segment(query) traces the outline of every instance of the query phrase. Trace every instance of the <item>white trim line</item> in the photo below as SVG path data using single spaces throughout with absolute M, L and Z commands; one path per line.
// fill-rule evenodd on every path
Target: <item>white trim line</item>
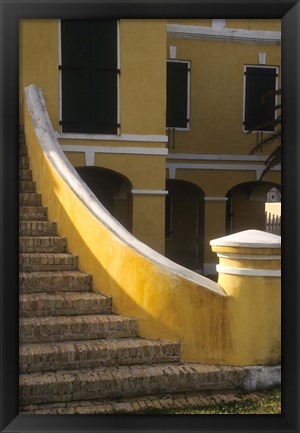
M 221 155 L 215 154 L 197 154 L 191 153 L 187 154 L 183 153 L 169 153 L 166 160 L 171 160 L 173 159 L 178 160 L 182 159 L 183 160 L 198 160 L 221 161 L 243 161 L 252 162 L 259 161 L 264 162 L 268 156 L 245 155 L 233 155 L 225 154 Z
M 204 201 L 215 202 L 226 202 L 228 201 L 228 197 L 204 197 Z
M 133 147 L 125 147 L 103 146 L 95 146 L 73 145 L 61 145 L 62 150 L 65 152 L 82 152 L 86 153 L 88 152 L 101 153 L 112 154 L 110 153 L 117 154 L 129 154 L 150 155 L 160 155 L 164 156 L 167 155 L 168 150 L 164 148 L 155 148 Z
M 132 189 L 131 192 L 134 195 L 168 195 L 168 191 L 166 190 L 152 190 Z
M 214 27 L 191 26 L 187 25 L 171 24 L 167 24 L 167 36 L 170 38 L 199 39 L 205 39 L 221 41 L 231 41 L 249 43 L 256 43 L 275 44 L 279 45 L 281 42 L 281 32 L 256 30 L 232 29 L 226 28 L 222 29 Z
M 226 253 L 216 253 L 219 258 L 243 260 L 256 260 L 267 261 L 280 260 L 281 262 L 281 255 L 258 255 L 252 254 L 254 255 L 248 254 L 244 254 Z
M 92 134 L 62 133 L 56 131 L 55 133 L 57 139 L 63 139 L 84 140 L 88 140 L 111 141 L 123 141 L 146 142 L 161 142 L 165 143 L 168 142 L 168 135 L 153 135 L 131 134 L 123 134 L 119 135 L 107 134 Z
M 276 277 L 280 278 L 281 276 L 281 270 L 258 269 L 254 269 L 240 268 L 230 267 L 221 265 L 217 265 L 216 268 L 218 273 L 243 276 L 264 277 Z
M 184 169 L 189 169 L 194 170 L 192 169 L 205 170 L 228 170 L 249 171 L 254 171 L 261 170 L 262 167 L 258 165 L 242 164 L 244 165 L 232 164 L 203 164 L 183 163 L 167 163 L 166 166 L 167 168 Z M 279 165 L 278 165 L 274 167 L 270 170 L 276 171 L 280 171 L 281 169 Z

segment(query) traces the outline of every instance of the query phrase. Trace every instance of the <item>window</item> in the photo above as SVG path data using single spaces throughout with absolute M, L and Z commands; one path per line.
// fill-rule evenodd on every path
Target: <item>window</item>
M 84 19 L 72 20 L 61 20 L 61 23 L 61 82 L 62 103 L 61 112 L 62 132 L 117 134 L 117 76 L 118 72 L 117 63 L 117 20 L 88 20 Z
M 170 128 L 189 129 L 189 114 L 190 70 L 190 62 L 186 61 L 175 61 L 167 61 L 167 113 L 166 126 Z
M 246 66 L 244 72 L 244 132 L 255 128 L 256 131 L 270 132 L 274 131 L 274 125 L 265 125 L 266 123 L 275 119 L 275 115 L 274 108 L 276 104 L 276 95 L 267 98 L 263 104 L 262 101 L 262 97 L 268 93 L 277 89 L 278 83 L 278 67 L 254 66 Z

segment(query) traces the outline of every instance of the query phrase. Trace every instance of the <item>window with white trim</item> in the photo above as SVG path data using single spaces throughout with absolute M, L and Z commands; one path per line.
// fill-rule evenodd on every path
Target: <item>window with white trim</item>
M 185 129 L 189 129 L 190 123 L 190 110 L 189 106 L 190 102 L 190 61 L 172 60 L 167 60 L 167 109 L 166 124 L 167 128 Z
M 244 131 L 255 130 L 253 131 L 270 132 L 274 132 L 274 126 L 273 122 L 275 118 L 276 97 L 275 93 L 268 97 L 262 103 L 262 97 L 278 89 L 278 72 L 279 68 L 275 66 L 264 66 L 250 65 L 244 67 L 244 106 L 243 127 Z

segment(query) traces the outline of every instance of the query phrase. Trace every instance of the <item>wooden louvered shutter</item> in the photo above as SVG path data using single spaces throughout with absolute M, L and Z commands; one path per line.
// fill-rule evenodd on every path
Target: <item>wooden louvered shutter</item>
M 83 20 L 61 20 L 62 54 L 62 126 L 63 132 L 117 134 L 117 21 L 95 20 Z
M 249 130 L 254 128 L 258 131 L 274 131 L 274 125 L 262 125 L 268 122 L 274 120 L 275 95 L 266 99 L 264 103 L 262 103 L 262 97 L 268 93 L 276 89 L 277 68 L 247 67 L 245 73 L 246 77 L 245 96 L 245 110 L 244 129 Z
M 167 127 L 187 128 L 188 123 L 187 112 L 187 103 L 188 63 L 184 62 L 167 62 Z

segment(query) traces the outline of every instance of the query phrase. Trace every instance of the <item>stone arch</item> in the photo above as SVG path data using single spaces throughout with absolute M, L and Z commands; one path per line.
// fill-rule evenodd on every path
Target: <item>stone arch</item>
M 130 181 L 126 176 L 107 168 L 92 166 L 94 167 L 81 166 L 83 167 L 76 167 L 77 171 L 82 178 L 99 200 L 106 208 L 127 230 L 132 231 L 132 199 L 131 195 L 132 185 Z
M 196 271 L 203 272 L 204 252 L 204 192 L 200 187 L 190 182 L 181 180 L 169 179 L 166 182 L 166 188 L 168 192 L 166 199 L 166 242 L 165 246 L 166 256 L 177 263 Z
M 274 188 L 281 192 L 281 186 L 273 182 L 265 181 L 253 181 L 251 182 L 246 182 L 238 184 L 229 190 L 226 195 L 228 199 L 226 209 L 226 233 L 229 234 L 250 229 L 265 230 L 265 204 L 268 192 Z

